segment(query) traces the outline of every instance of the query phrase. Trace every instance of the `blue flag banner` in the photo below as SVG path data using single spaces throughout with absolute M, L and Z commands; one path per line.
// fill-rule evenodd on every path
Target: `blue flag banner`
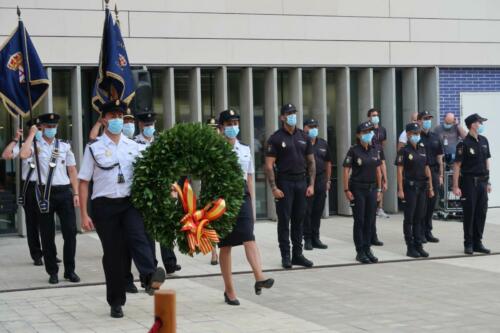
M 50 84 L 44 68 L 34 46 L 26 30 L 22 21 L 19 21 L 19 25 L 0 48 L 0 98 L 8 111 L 14 116 L 20 115 L 24 117 L 28 115 L 31 109 L 36 107 L 47 93 Z
M 95 110 L 99 111 L 101 105 L 107 102 L 119 99 L 129 104 L 133 98 L 135 93 L 135 85 L 130 66 L 126 50 L 118 23 L 114 22 L 111 14 L 108 8 L 106 8 L 104 28 L 101 46 L 98 74 L 93 91 L 92 105 Z

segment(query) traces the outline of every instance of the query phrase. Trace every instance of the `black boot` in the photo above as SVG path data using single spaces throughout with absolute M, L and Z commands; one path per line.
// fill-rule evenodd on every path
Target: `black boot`
M 406 255 L 409 257 L 414 258 L 419 258 L 420 256 L 420 255 L 415 248 L 414 244 L 407 244 L 407 251 Z
M 425 251 L 422 245 L 423 244 L 416 244 L 415 249 L 418 253 L 420 256 L 421 257 L 429 257 L 429 253 Z
M 326 249 L 329 247 L 325 244 L 320 241 L 319 237 L 317 238 L 313 238 L 312 243 L 312 247 L 315 248 L 322 249 Z
M 361 263 L 363 264 L 367 264 L 371 263 L 370 259 L 367 256 L 365 252 L 366 251 L 360 250 L 357 252 L 356 260 Z
M 372 263 L 378 263 L 378 259 L 373 253 L 370 248 L 369 246 L 365 251 L 366 256 L 370 261 Z
M 376 235 L 372 238 L 371 243 L 371 245 L 378 246 L 383 246 L 384 244 L 383 242 L 379 240 L 377 235 Z
M 313 250 L 313 247 L 311 239 L 304 239 L 304 250 Z
M 486 248 L 482 243 L 483 242 L 479 242 L 473 247 L 473 251 L 476 252 L 487 254 L 489 254 L 491 253 L 490 249 Z
M 425 238 L 428 242 L 433 243 L 438 243 L 439 241 L 439 239 L 435 237 L 434 236 L 430 230 L 425 236 Z

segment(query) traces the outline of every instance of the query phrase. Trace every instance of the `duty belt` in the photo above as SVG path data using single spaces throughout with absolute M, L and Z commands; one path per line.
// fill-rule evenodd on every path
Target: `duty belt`
M 377 184 L 375 183 L 364 183 L 351 181 L 349 185 L 349 188 L 353 188 L 365 190 L 372 190 L 377 189 Z
M 18 204 L 24 206 L 25 202 L 26 195 L 29 183 L 29 181 L 36 167 L 34 162 L 30 162 L 29 165 L 29 169 L 27 174 L 26 179 L 23 184 L 23 187 L 20 194 L 18 198 Z
M 404 184 L 406 184 L 408 186 L 413 187 L 417 189 L 427 189 L 427 185 L 428 185 L 426 180 L 418 180 L 404 179 Z
M 476 176 L 470 175 L 464 174 L 466 175 L 461 175 L 463 176 L 461 177 L 472 178 L 474 185 L 475 186 L 476 186 L 480 183 L 487 183 L 489 180 L 489 176 Z
M 277 179 L 280 180 L 297 181 L 306 179 L 306 174 L 304 173 L 300 173 L 298 174 L 278 174 L 278 175 Z
M 39 186 L 35 186 L 35 193 L 40 211 L 42 213 L 48 213 L 50 210 L 49 204 L 50 200 L 50 195 L 53 177 L 54 175 L 55 169 L 57 165 L 57 159 L 59 156 L 59 141 L 60 140 L 56 139 L 54 148 L 51 154 L 49 165 L 49 169 L 47 177 L 46 184 L 43 189 L 43 194 L 41 191 Z

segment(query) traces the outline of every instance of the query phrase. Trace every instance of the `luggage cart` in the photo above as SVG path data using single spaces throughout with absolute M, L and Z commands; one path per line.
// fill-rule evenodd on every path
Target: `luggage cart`
M 454 195 L 453 190 L 453 171 L 452 166 L 448 165 L 447 165 L 445 173 L 444 171 L 443 189 L 440 194 L 439 206 L 439 210 L 437 211 L 437 215 L 439 219 L 447 220 L 450 218 L 458 219 L 462 220 L 463 216 L 462 203 L 461 198 Z

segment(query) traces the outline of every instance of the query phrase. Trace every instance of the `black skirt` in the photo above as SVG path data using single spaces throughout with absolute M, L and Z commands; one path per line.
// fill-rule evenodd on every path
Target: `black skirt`
M 236 223 L 231 233 L 225 238 L 220 240 L 218 244 L 219 247 L 234 246 L 242 245 L 244 242 L 251 241 L 255 240 L 254 231 L 254 224 L 253 211 L 252 207 L 251 198 L 245 185 L 245 193 L 244 202 L 241 207 Z

